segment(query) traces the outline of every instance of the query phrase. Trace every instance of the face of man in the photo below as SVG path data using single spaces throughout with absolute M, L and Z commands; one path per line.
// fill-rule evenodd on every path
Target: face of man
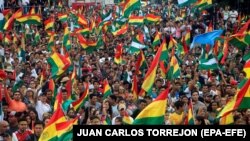
M 98 99 L 97 100 L 97 96 L 93 96 L 91 100 L 91 103 L 94 104 L 96 103 Z
M 48 99 L 52 99 L 52 92 L 50 91 L 49 92 L 48 91 L 46 95 Z
M 9 128 L 9 126 L 8 122 L 4 121 L 3 121 L 1 122 L 0 123 L 0 132 L 2 133 L 6 132 Z
M 14 100 L 19 101 L 21 100 L 21 93 L 19 92 L 15 92 L 14 95 Z
M 28 125 L 27 121 L 20 121 L 18 127 L 19 127 L 19 131 L 22 132 L 23 132 L 27 129 Z
M 192 99 L 194 102 L 198 101 L 199 96 L 197 92 L 194 92 L 192 95 Z
M 91 119 L 91 125 L 100 125 L 100 119 L 96 118 L 95 117 L 92 121 Z
M 43 129 L 44 129 L 42 124 L 38 124 L 36 125 L 35 126 L 34 133 L 38 136 L 40 136 L 43 131 Z
M 142 110 L 147 106 L 147 103 L 143 102 L 142 101 L 139 105 L 139 109 Z
M 62 95 L 63 100 L 67 100 L 67 92 L 63 92 Z
M 203 93 L 207 93 L 208 91 L 208 86 L 203 86 L 202 89 Z

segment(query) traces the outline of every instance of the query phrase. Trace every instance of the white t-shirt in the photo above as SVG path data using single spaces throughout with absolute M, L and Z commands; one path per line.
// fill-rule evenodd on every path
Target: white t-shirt
M 229 11 L 223 11 L 223 20 L 227 20 L 229 17 Z
M 22 0 L 22 5 L 25 6 L 31 2 L 28 0 Z
M 14 63 L 14 59 L 10 57 L 11 58 L 7 59 L 5 57 L 5 62 L 9 64 L 10 64 Z
M 234 23 L 235 23 L 236 20 L 238 16 L 238 13 L 235 9 L 234 11 L 230 11 L 229 13 L 231 22 Z
M 51 111 L 51 108 L 49 104 L 45 103 L 45 104 L 40 101 L 37 101 L 36 108 L 37 113 L 38 111 L 38 116 L 39 120 L 41 120 L 42 122 L 43 118 L 43 114 Z
M 4 56 L 4 48 L 0 48 L 0 56 Z

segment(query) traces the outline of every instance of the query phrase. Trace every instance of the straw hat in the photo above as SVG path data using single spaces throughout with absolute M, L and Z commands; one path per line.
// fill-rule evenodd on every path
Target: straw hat
M 5 70 L 7 72 L 14 72 L 14 71 L 11 66 L 7 66 Z
M 59 82 L 63 83 L 68 81 L 69 79 L 70 81 L 69 77 L 63 77 L 63 79 Z

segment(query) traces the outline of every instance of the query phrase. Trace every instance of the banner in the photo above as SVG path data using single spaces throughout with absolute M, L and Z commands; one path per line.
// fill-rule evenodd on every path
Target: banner
M 172 139 L 180 137 L 185 137 L 186 140 L 188 140 L 186 138 L 203 139 L 208 140 L 214 137 L 216 137 L 216 139 L 223 138 L 234 138 L 238 140 L 236 141 L 243 140 L 249 140 L 250 134 L 250 126 L 239 126 L 241 125 L 233 126 L 166 126 L 133 126 L 135 125 L 127 126 L 106 126 L 98 125 L 100 126 L 78 125 L 74 125 L 73 130 L 73 139 L 74 141 L 83 140 L 87 137 L 155 137 L 168 137 L 168 139 L 172 138 Z

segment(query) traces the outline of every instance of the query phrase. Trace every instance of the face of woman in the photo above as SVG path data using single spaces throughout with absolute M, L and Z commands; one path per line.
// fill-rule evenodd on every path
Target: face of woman
M 29 114 L 31 118 L 31 119 L 35 119 L 36 118 L 36 114 L 32 111 L 31 110 Z
M 28 97 L 33 97 L 33 92 L 32 91 L 28 91 L 27 94 Z
M 206 116 L 206 112 L 204 108 L 202 107 L 200 107 L 198 111 L 198 114 L 196 115 L 204 117 Z
M 103 108 L 107 110 L 108 108 L 109 110 L 109 104 L 110 103 L 106 102 L 103 104 Z
M 31 117 L 29 116 L 27 116 L 26 119 L 27 122 L 30 123 L 31 123 Z
M 50 119 L 46 119 L 44 122 L 45 126 L 47 125 Z
M 215 111 L 218 107 L 217 103 L 212 103 L 212 110 Z

